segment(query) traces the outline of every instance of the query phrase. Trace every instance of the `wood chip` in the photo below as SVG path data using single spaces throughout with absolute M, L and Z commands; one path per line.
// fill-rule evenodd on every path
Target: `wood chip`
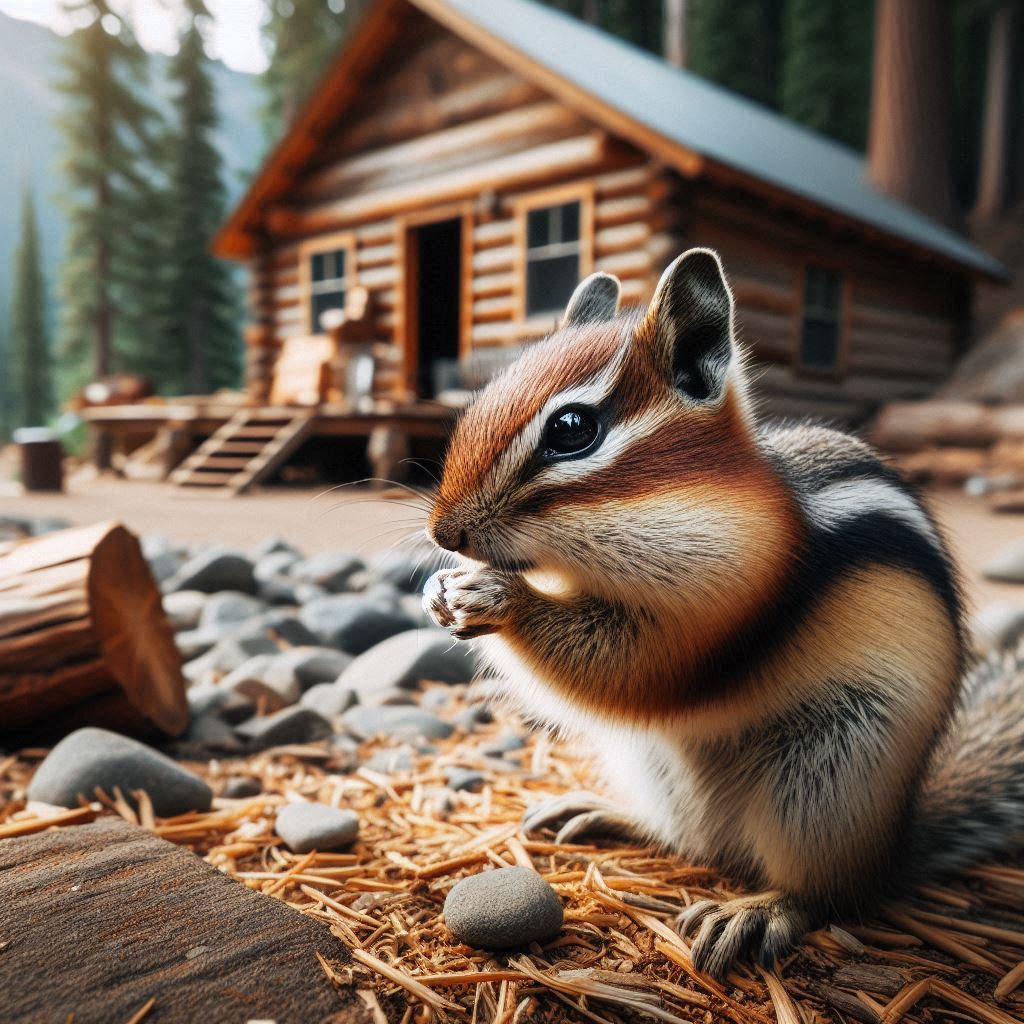
M 156 1004 L 156 998 L 150 998 L 127 1022 L 127 1024 L 138 1024 L 146 1017 Z
M 352 953 L 353 958 L 398 985 L 436 1010 L 446 1010 L 461 1016 L 466 1014 L 464 1008 L 455 1003 L 441 997 L 410 976 L 386 963 L 363 949 L 354 949 Z
M 58 827 L 76 824 L 82 824 L 94 821 L 98 813 L 90 807 L 82 807 L 45 817 L 35 817 L 10 821 L 5 824 L 0 824 L 0 839 L 10 838 L 38 833 L 52 827 Z
M 172 842 L 190 848 L 224 873 L 315 919 L 353 964 L 341 972 L 327 950 L 317 974 L 358 994 L 374 1024 L 382 1024 L 388 999 L 409 1005 L 398 1024 L 417 1024 L 461 1017 L 472 1024 L 589 1021 L 611 1024 L 642 1019 L 729 1021 L 735 1024 L 823 1024 L 828 1020 L 916 1022 L 951 1020 L 998 1024 L 1023 1017 L 1024 869 L 1008 862 L 972 870 L 966 881 L 917 888 L 867 923 L 835 922 L 814 934 L 772 974 L 740 965 L 724 986 L 694 970 L 689 947 L 671 924 L 680 909 L 702 899 L 727 900 L 746 894 L 717 873 L 650 848 L 623 844 L 561 844 L 521 833 L 522 812 L 539 799 L 593 786 L 590 766 L 570 745 L 545 737 L 529 737 L 522 764 L 544 767 L 536 777 L 524 771 L 492 772 L 478 748 L 507 728 L 523 728 L 499 711 L 496 721 L 438 743 L 434 755 L 414 755 L 412 771 L 395 778 L 367 771 L 341 776 L 303 750 L 277 750 L 190 766 L 219 789 L 225 775 L 241 773 L 261 781 L 262 794 L 246 801 L 215 801 L 212 810 L 159 819 L 143 793 L 105 795 L 102 803 L 44 817 L 24 810 L 24 790 L 45 750 L 0 758 L 0 839 L 120 814 Z M 555 887 L 565 908 L 565 924 L 557 938 L 511 961 L 457 944 L 443 924 L 442 906 L 449 889 L 469 873 L 512 864 L 532 868 Z M 352 808 L 360 817 L 360 840 L 350 852 L 293 854 L 273 832 L 274 809 L 298 798 Z M 430 796 L 442 783 L 446 766 L 479 766 L 488 778 L 480 793 L 456 793 L 444 808 Z M 385 741 L 370 740 L 363 755 Z M 462 701 L 458 686 L 445 691 Z

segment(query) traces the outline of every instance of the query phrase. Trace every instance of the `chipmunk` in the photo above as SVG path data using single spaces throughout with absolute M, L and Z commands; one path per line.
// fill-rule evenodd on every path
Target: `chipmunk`
M 463 563 L 430 578 L 423 601 L 430 615 L 457 638 L 472 639 L 530 714 L 589 739 L 627 815 L 594 801 L 580 822 L 630 823 L 637 834 L 746 881 L 755 895 L 688 907 L 678 922 L 698 968 L 720 978 L 738 958 L 770 966 L 813 926 L 869 908 L 901 871 L 951 871 L 1004 847 L 1024 830 L 1024 653 L 969 671 L 959 583 L 939 529 L 914 492 L 861 441 L 822 426 L 761 424 L 755 416 L 735 330 L 734 301 L 716 253 L 694 248 L 668 266 L 647 309 L 618 312 L 619 281 L 601 273 L 587 278 L 573 294 L 561 327 L 489 384 L 456 427 L 428 525 L 429 536 Z

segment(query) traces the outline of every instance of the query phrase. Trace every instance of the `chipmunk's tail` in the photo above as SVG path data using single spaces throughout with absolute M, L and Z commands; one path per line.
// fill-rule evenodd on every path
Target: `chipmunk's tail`
M 1024 640 L 1014 647 L 991 655 L 972 670 L 965 683 L 962 699 L 949 731 L 936 752 L 923 783 L 914 831 L 915 868 L 931 874 L 952 873 L 1024 844 Z

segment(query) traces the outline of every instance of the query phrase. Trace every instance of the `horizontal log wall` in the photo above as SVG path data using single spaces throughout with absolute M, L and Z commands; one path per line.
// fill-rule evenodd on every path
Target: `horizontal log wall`
M 582 226 L 590 247 L 590 266 L 621 277 L 625 305 L 647 302 L 665 265 L 688 245 L 709 245 L 721 252 L 737 299 L 740 332 L 760 370 L 758 389 L 772 411 L 787 415 L 818 415 L 849 422 L 861 419 L 882 400 L 927 395 L 948 372 L 955 354 L 965 285 L 955 277 L 866 243 L 863 237 L 804 221 L 740 193 L 677 177 L 424 17 L 396 60 L 385 55 L 357 104 L 338 125 L 325 125 L 318 156 L 295 181 L 285 201 L 267 212 L 267 248 L 251 265 L 248 380 L 252 395 L 265 399 L 277 352 L 283 339 L 309 333 L 307 301 L 300 282 L 299 257 L 301 243 L 340 231 L 354 234 L 355 279 L 371 290 L 378 337 L 395 347 L 376 383 L 379 391 L 402 389 L 410 367 L 403 367 L 406 218 L 429 219 L 431 210 L 470 210 L 471 235 L 464 246 L 464 350 L 517 345 L 551 331 L 555 317 L 524 318 L 522 207 L 529 196 L 577 184 L 585 191 L 593 222 Z M 849 283 L 842 375 L 809 376 L 796 367 L 804 269 L 808 263 L 836 268 Z
M 623 165 L 583 179 L 570 179 L 568 185 L 578 184 L 592 196 L 593 223 L 582 231 L 591 238 L 591 268 L 616 274 L 622 281 L 624 306 L 648 301 L 664 262 L 668 244 L 658 225 L 665 222 L 662 208 L 667 195 L 661 172 L 649 161 L 637 155 Z M 506 192 L 487 216 L 478 216 L 473 235 L 473 260 L 471 344 L 474 348 L 516 344 L 545 335 L 555 326 L 556 317 L 549 315 L 528 319 L 522 316 L 521 240 L 516 211 L 522 200 L 537 194 L 528 189 Z
M 861 421 L 883 401 L 926 396 L 949 374 L 957 354 L 962 286 L 940 270 L 929 271 L 865 245 L 858 237 L 832 237 L 822 228 L 800 223 L 777 211 L 757 208 L 742 197 L 696 185 L 683 242 L 714 247 L 720 252 L 736 297 L 740 338 L 754 357 L 755 392 L 768 412 L 782 416 L 814 416 L 851 424 Z M 832 376 L 809 373 L 797 367 L 797 349 L 802 313 L 802 279 L 807 264 L 835 270 L 843 276 L 848 288 L 841 373 Z M 689 187 L 679 183 L 679 194 Z
M 301 243 L 341 230 L 354 232 L 356 281 L 371 290 L 379 336 L 403 346 L 404 217 L 461 202 L 472 203 L 472 236 L 464 250 L 468 261 L 466 347 L 512 345 L 548 332 L 555 322 L 553 316 L 527 321 L 519 314 L 522 304 L 521 241 L 516 207 L 524 197 L 552 186 L 581 183 L 593 197 L 593 224 L 583 228 L 592 238 L 592 265 L 622 277 L 625 303 L 645 302 L 669 253 L 666 179 L 645 157 L 610 139 L 573 111 L 518 79 L 477 51 L 434 26 L 422 25 L 418 43 L 398 67 L 392 64 L 371 83 L 340 131 L 326 131 L 320 157 L 296 182 L 285 202 L 267 213 L 272 244 L 251 266 L 249 387 L 254 396 L 266 397 L 277 351 L 284 339 L 309 333 L 307 299 L 300 284 L 299 257 Z M 397 369 L 378 375 L 378 391 L 401 385 Z

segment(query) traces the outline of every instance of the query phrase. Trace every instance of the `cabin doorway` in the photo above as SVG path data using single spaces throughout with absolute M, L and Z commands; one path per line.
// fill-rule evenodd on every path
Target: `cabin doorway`
M 446 388 L 457 386 L 462 312 L 462 278 L 463 218 L 460 216 L 408 228 L 407 240 L 407 381 L 419 398 L 430 399 Z

